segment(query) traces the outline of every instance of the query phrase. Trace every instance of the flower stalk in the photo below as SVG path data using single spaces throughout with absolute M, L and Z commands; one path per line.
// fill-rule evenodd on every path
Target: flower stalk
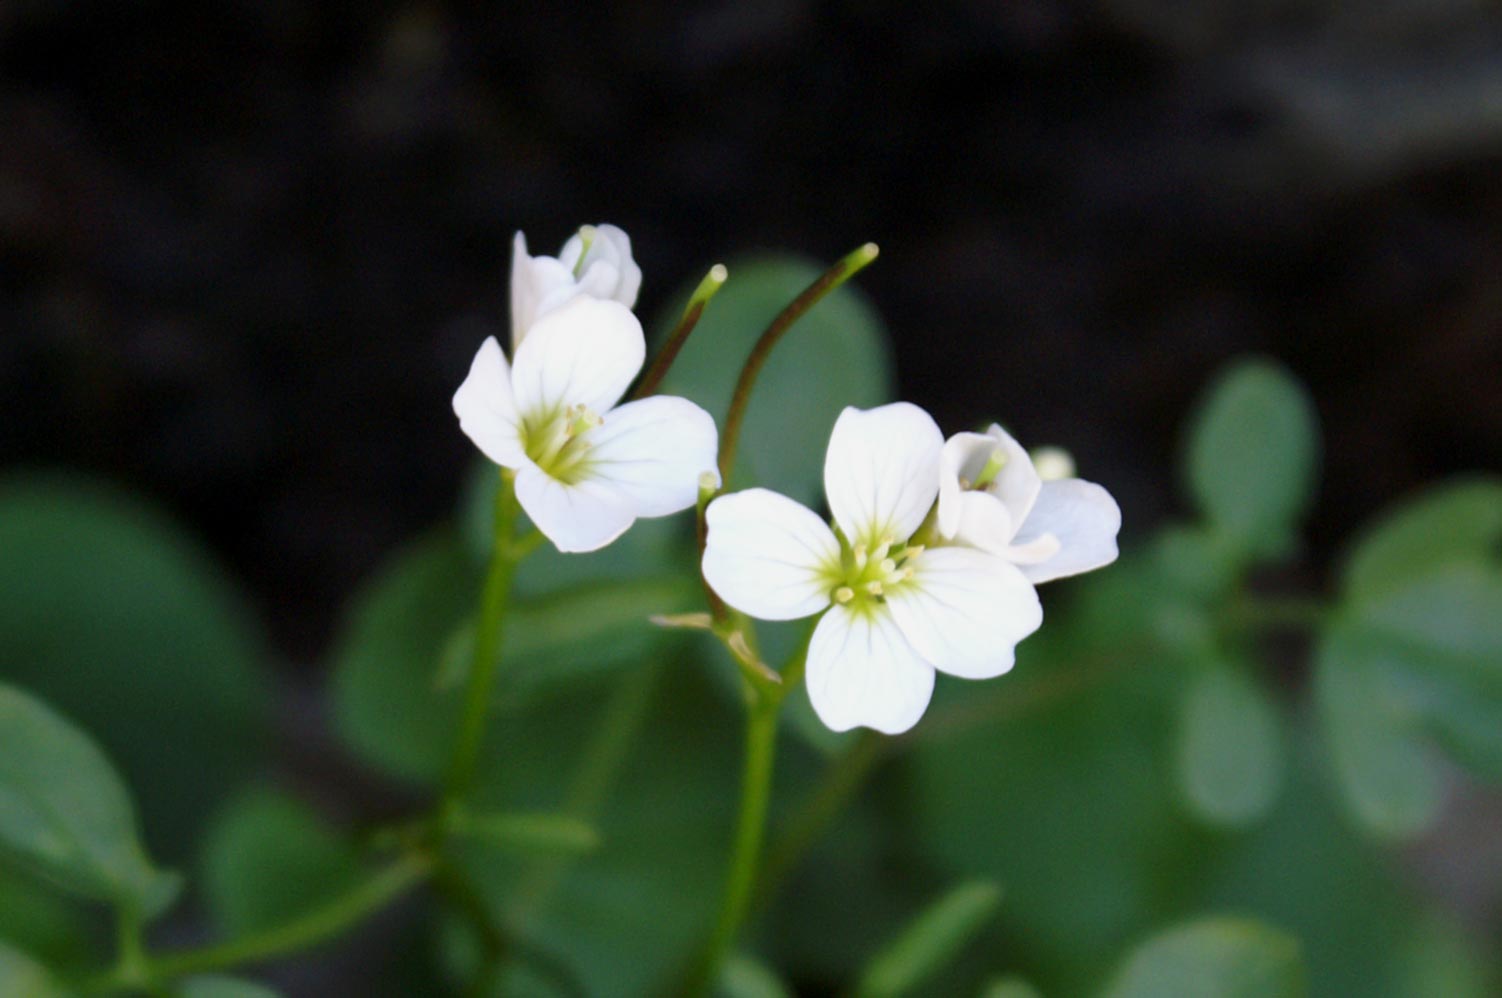
M 490 563 L 477 617 L 473 658 L 469 672 L 459 731 L 443 794 L 443 808 L 451 808 L 466 795 L 472 786 L 498 668 L 504 617 L 517 564 L 533 546 L 518 542 L 515 535 L 519 510 L 514 489 L 515 473 L 503 468 L 494 508 L 494 539 Z
M 720 477 L 723 482 L 729 482 L 747 406 L 756 381 L 771 351 L 794 324 L 821 300 L 875 260 L 879 252 L 876 243 L 866 243 L 837 262 L 794 299 L 771 323 L 755 344 L 741 371 L 721 433 L 719 456 Z
M 699 321 L 708 303 L 724 284 L 728 277 L 728 272 L 723 264 L 715 264 L 709 271 L 694 291 L 682 315 L 631 395 L 632 400 L 643 398 L 655 392 Z

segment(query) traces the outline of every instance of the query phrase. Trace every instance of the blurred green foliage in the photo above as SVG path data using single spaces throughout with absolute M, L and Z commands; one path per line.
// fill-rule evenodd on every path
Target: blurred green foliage
M 1183 470 L 1193 517 L 1129 539 L 1118 565 L 1046 591 L 1047 626 L 1021 646 L 1015 673 L 982 685 L 941 677 L 929 715 L 905 738 L 829 734 L 796 692 L 786 712 L 771 810 L 769 871 L 741 950 L 724 969 L 720 993 L 736 998 L 824 992 L 881 995 L 1149 995 L 1482 998 L 1497 989 L 1496 963 L 1441 895 L 1412 881 L 1391 846 L 1432 830 L 1461 774 L 1502 778 L 1502 481 L 1486 477 L 1439 485 L 1402 503 L 1355 539 L 1328 595 L 1264 590 L 1265 569 L 1298 557 L 1301 519 L 1315 496 L 1320 446 L 1314 407 L 1297 381 L 1273 361 L 1251 358 L 1217 376 L 1186 427 Z M 111 965 L 102 902 L 157 910 L 167 882 L 146 859 L 127 786 L 139 795 L 145 840 L 175 864 L 195 855 L 195 903 L 228 938 L 283 925 L 342 897 L 413 830 L 329 821 L 320 807 L 264 783 L 265 683 L 259 634 L 235 587 L 162 513 L 94 484 L 50 475 L 0 481 L 0 752 L 0 995 L 53 996 Z M 741 714 L 734 669 L 711 642 L 646 624 L 648 615 L 701 609 L 689 518 L 639 522 L 620 542 L 592 555 L 563 556 L 544 546 L 522 566 L 502 645 L 501 677 L 474 798 L 451 814 L 453 876 L 439 879 L 399 950 L 424 952 L 433 992 L 507 995 L 664 994 L 680 979 L 714 916 L 736 804 Z M 353 595 L 329 661 L 330 723 L 343 747 L 401 800 L 432 793 L 452 748 L 497 477 L 487 464 L 470 479 L 456 516 L 398 551 Z M 879 319 L 857 291 L 845 287 L 813 311 L 770 360 L 751 409 L 736 484 L 764 484 L 817 505 L 825 441 L 840 407 L 888 401 L 892 378 Z M 739 262 L 664 387 L 723 413 L 743 352 L 770 318 L 818 273 L 800 261 L 772 258 Z M 245 979 L 192 975 L 165 992 L 183 998 L 258 998 L 270 993 Z M 780 663 L 807 624 L 759 627 L 763 658 Z M 1307 636 L 1310 654 L 1267 640 L 1269 631 Z M 92 902 L 53 892 L 42 874 L 84 893 Z

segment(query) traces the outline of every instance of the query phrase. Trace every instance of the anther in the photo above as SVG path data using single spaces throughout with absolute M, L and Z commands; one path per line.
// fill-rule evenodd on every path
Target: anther
M 866 567 L 868 560 L 868 552 L 864 543 L 856 545 L 853 551 L 854 563 L 857 570 L 862 570 Z
M 879 596 L 883 594 L 883 583 L 878 580 L 874 580 L 867 583 L 864 587 L 867 592 L 874 596 Z
M 834 592 L 834 598 L 837 603 L 846 604 L 852 601 L 855 594 L 852 588 L 848 586 L 841 586 Z

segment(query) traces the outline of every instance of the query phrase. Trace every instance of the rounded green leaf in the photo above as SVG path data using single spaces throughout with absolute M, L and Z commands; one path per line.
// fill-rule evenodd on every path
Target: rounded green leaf
M 441 529 L 403 548 L 371 583 L 357 595 L 335 651 L 332 693 L 337 733 L 366 760 L 396 776 L 422 783 L 437 778 L 445 764 L 458 717 L 461 690 L 456 685 L 445 689 L 440 682 L 440 664 L 446 645 L 459 627 L 473 615 L 480 584 L 479 573 L 455 532 Z
M 154 869 L 138 837 L 134 807 L 127 790 L 107 758 L 84 733 L 41 702 L 18 689 L 0 683 L 0 849 L 63 887 L 150 915 L 159 912 L 177 894 L 178 878 Z
M 990 982 L 981 993 L 981 998 L 1043 998 L 1042 993 L 1026 981 L 1015 977 L 1009 977 Z
M 240 979 L 222 976 L 200 976 L 186 979 L 176 991 L 177 998 L 278 998 L 278 993 L 262 985 Z
M 1296 522 L 1310 501 L 1314 487 L 1319 446 L 1317 414 L 1303 387 L 1282 366 L 1265 359 L 1241 360 L 1218 377 L 1196 411 L 1190 425 L 1186 458 L 1189 489 L 1200 509 L 1218 529 L 1237 539 L 1248 553 L 1255 555 L 1275 554 L 1286 545 Z
M 1264 689 L 1239 667 L 1218 663 L 1199 673 L 1182 701 L 1176 752 L 1180 791 L 1195 815 L 1212 824 L 1240 827 L 1262 817 L 1277 797 L 1284 765 L 1284 745 L 1279 714 Z
M 1432 570 L 1458 562 L 1497 562 L 1502 556 L 1502 479 L 1488 477 L 1454 482 L 1435 487 L 1381 517 L 1359 540 L 1344 566 L 1343 579 L 1346 597 L 1355 604 L 1373 600 L 1408 584 Z
M 743 954 L 735 954 L 728 959 L 720 974 L 717 993 L 722 998 L 791 998 L 793 992 L 766 965 Z
M 303 803 L 278 792 L 258 788 L 242 793 L 218 814 L 206 839 L 199 865 L 201 886 L 209 908 L 221 930 L 232 937 L 284 923 L 338 896 L 360 880 L 360 868 L 354 848 Z
M 1253 921 L 1228 918 L 1202 920 L 1160 933 L 1137 947 L 1128 957 L 1104 992 L 1106 998 L 1165 998 L 1169 996 L 1193 996 L 1197 998 L 1297 998 L 1308 992 L 1298 941 L 1283 932 Z
M 992 918 L 1001 900 L 1001 891 L 993 882 L 972 882 L 954 888 L 921 913 L 867 966 L 856 992 L 863 998 L 888 998 L 906 993 L 946 965 Z
M 31 689 L 91 731 L 136 789 L 148 834 L 159 852 L 174 860 L 185 859 L 201 825 L 226 788 L 240 783 L 264 755 L 267 690 L 259 673 L 265 649 L 243 596 L 200 547 L 161 512 L 99 483 L 60 475 L 16 475 L 0 480 L 0 678 Z
M 893 390 L 890 350 L 881 321 L 863 294 L 848 284 L 829 295 L 800 320 L 774 350 L 761 373 L 747 411 L 732 488 L 753 484 L 769 487 L 817 508 L 823 501 L 821 478 L 825 451 L 834 421 L 845 406 L 870 407 L 891 401 Z M 786 256 L 760 256 L 730 263 L 728 282 L 707 307 L 700 322 L 662 384 L 661 393 L 690 398 L 723 423 L 739 373 L 753 345 L 770 322 L 824 271 L 821 266 Z M 665 332 L 677 321 L 681 309 L 673 307 L 657 325 Z
M 65 998 L 69 993 L 62 988 L 47 968 L 38 963 L 25 953 L 0 940 L 0 994 L 8 998 Z
M 1351 811 L 1369 831 L 1385 838 L 1398 839 L 1414 836 L 1432 825 L 1442 801 L 1442 787 L 1424 746 L 1415 733 L 1415 717 L 1404 708 L 1384 674 L 1388 666 L 1384 647 L 1339 630 L 1326 634 L 1319 645 L 1315 669 L 1315 694 L 1330 750 L 1337 783 Z

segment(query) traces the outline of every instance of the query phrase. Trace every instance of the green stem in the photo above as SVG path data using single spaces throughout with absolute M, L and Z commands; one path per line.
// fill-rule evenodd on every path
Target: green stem
M 749 909 L 759 867 L 773 774 L 780 695 L 767 691 L 753 691 L 751 696 L 745 735 L 745 754 L 738 819 L 726 885 L 716 925 L 690 975 L 684 994 L 699 995 L 708 993 L 733 945 Z
M 719 469 L 722 482 L 729 483 L 745 414 L 755 382 L 771 351 L 791 327 L 823 298 L 877 258 L 878 248 L 874 243 L 867 243 L 837 262 L 806 289 L 775 318 L 755 344 L 741 371 L 721 433 L 719 457 Z
M 149 977 L 154 980 L 170 979 L 264 961 L 310 948 L 335 937 L 387 905 L 427 877 L 432 871 L 431 861 L 423 855 L 412 854 L 404 856 L 344 895 L 286 924 L 219 945 L 162 955 L 148 961 Z
M 706 305 L 727 280 L 728 272 L 722 264 L 717 264 L 712 267 L 693 293 L 679 321 L 670 334 L 631 395 L 631 399 L 640 399 L 653 393 L 658 387 L 701 317 Z
M 493 695 L 503 631 L 502 624 L 517 564 L 535 544 L 518 543 L 514 536 L 519 511 L 513 487 L 514 474 L 504 469 L 494 508 L 494 539 L 489 569 L 478 613 L 474 650 L 456 743 L 443 795 L 443 806 L 451 806 L 466 794 L 472 785 Z

